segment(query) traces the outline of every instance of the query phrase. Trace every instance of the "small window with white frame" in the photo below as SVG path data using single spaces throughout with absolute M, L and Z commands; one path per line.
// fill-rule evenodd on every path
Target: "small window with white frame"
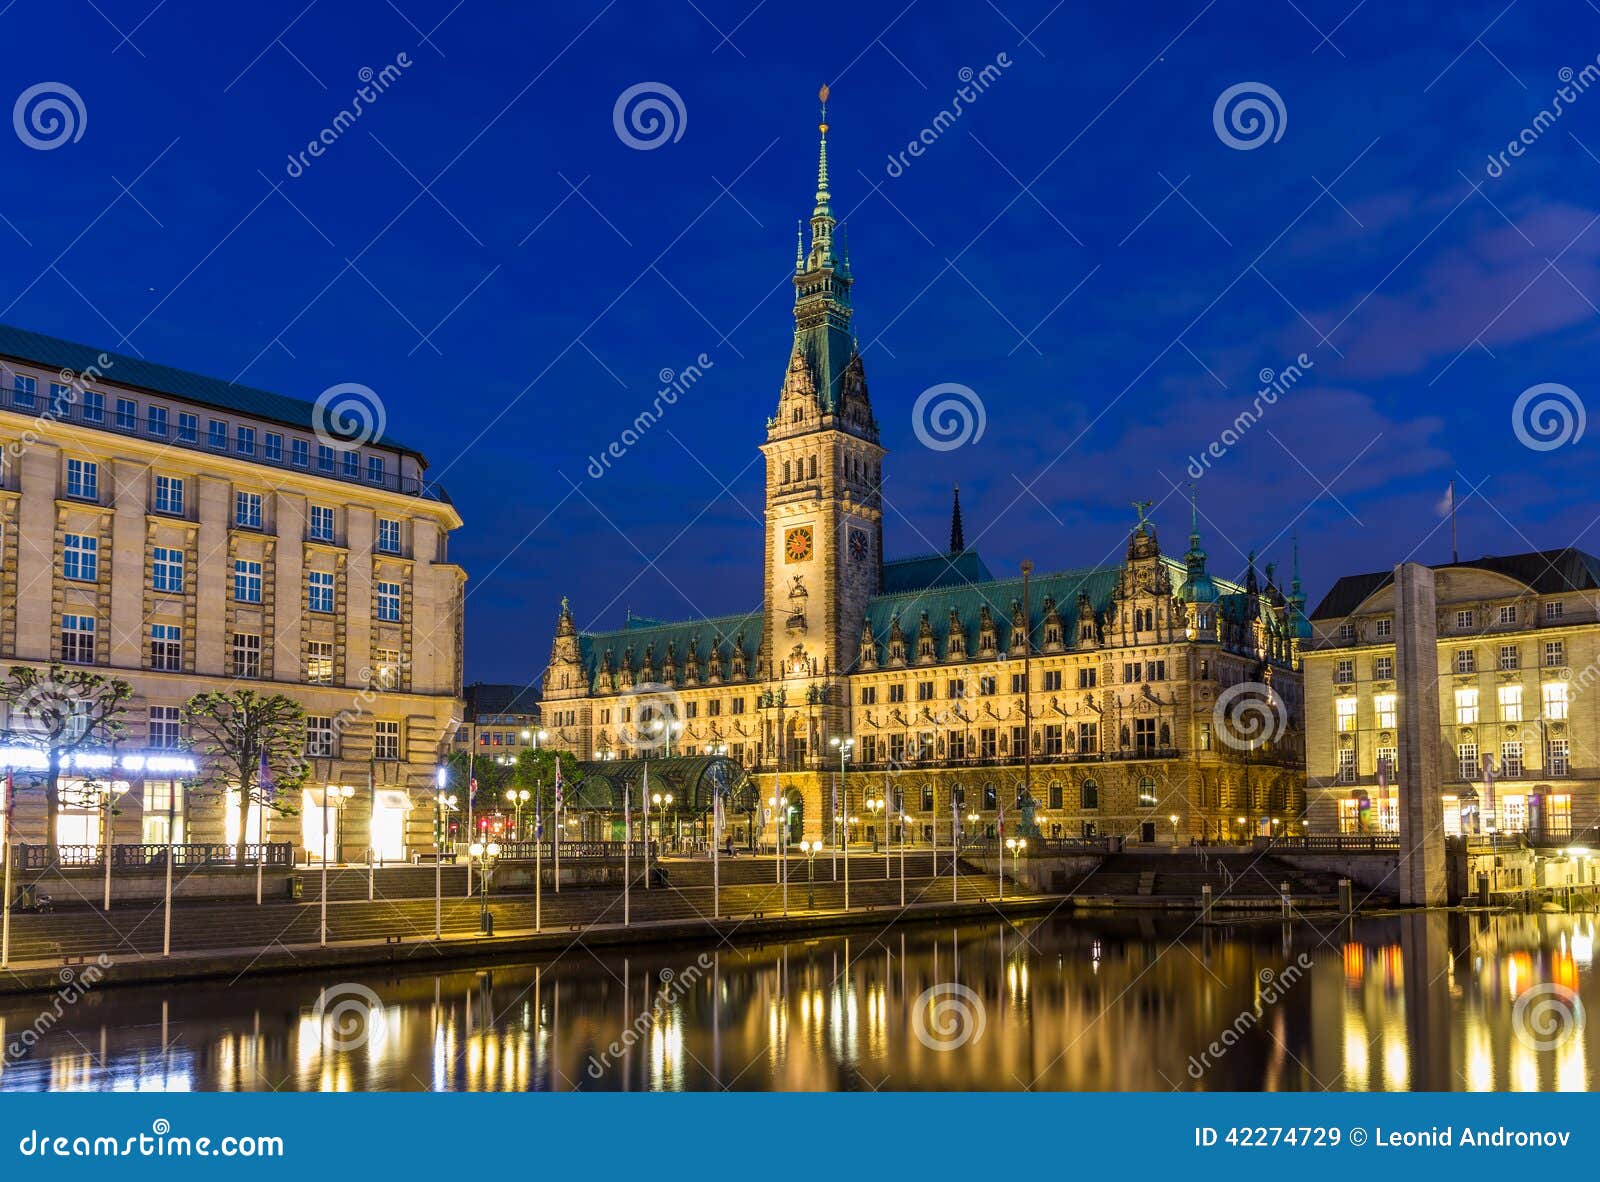
M 373 758 L 382 761 L 397 761 L 400 757 L 400 725 L 399 721 L 383 720 L 375 720 L 374 725 L 374 737 Z

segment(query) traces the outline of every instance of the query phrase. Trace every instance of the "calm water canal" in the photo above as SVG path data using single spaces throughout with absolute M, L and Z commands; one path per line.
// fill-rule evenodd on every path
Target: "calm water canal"
M 1062 917 L 1009 924 L 910 927 L 782 944 L 637 950 L 628 955 L 574 949 L 552 962 L 420 973 L 274 977 L 229 987 L 222 982 L 92 992 L 55 1014 L 54 998 L 0 1000 L 1 1090 L 549 1090 L 1156 1089 L 1584 1090 L 1595 1087 L 1600 1023 L 1587 1022 L 1585 1008 L 1600 1004 L 1592 960 L 1595 916 L 1426 916 L 1372 919 L 1332 928 L 1261 926 L 1205 931 L 1168 919 Z

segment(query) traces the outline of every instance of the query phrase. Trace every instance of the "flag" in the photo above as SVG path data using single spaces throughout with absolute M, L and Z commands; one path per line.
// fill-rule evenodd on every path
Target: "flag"
M 558 757 L 555 768 L 554 793 L 554 808 L 558 815 L 564 806 L 564 787 L 560 762 Z
M 1003 801 L 997 797 L 997 841 L 1003 841 L 1005 824 L 1004 817 Z
M 714 845 L 720 846 L 722 840 L 725 823 L 724 801 L 721 792 L 714 792 Z
M 541 840 L 543 833 L 542 800 L 542 782 L 536 781 L 535 833 L 535 840 Z
M 258 786 L 258 799 L 262 801 L 270 801 L 275 791 L 266 749 L 261 749 L 257 776 Z

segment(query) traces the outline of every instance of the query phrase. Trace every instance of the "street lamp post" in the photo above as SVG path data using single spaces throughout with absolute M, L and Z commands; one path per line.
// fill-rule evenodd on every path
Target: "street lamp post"
M 521 814 L 531 794 L 525 789 L 513 789 L 507 791 L 506 798 L 514 810 L 514 817 L 515 835 L 518 840 L 522 839 L 522 832 Z
M 855 739 L 847 737 L 835 736 L 830 739 L 830 745 L 838 749 L 840 762 L 839 784 L 840 789 L 839 815 L 842 819 L 844 827 L 842 848 L 844 867 L 844 910 L 849 911 L 849 817 L 846 764 L 855 745 Z
M 1169 821 L 1173 830 L 1173 843 L 1175 849 L 1178 845 L 1180 816 L 1177 813 L 1169 815 Z
M 801 850 L 807 861 L 807 882 L 808 888 L 807 909 L 814 911 L 816 907 L 815 900 L 815 858 L 822 848 L 822 841 L 801 840 L 800 845 Z
M 500 856 L 501 848 L 497 842 L 488 842 L 474 841 L 469 847 L 469 858 L 479 860 L 483 863 L 479 869 L 480 901 L 480 935 L 493 936 L 493 919 L 487 904 L 487 892 L 494 861 Z
M 873 839 L 873 852 L 879 852 L 880 842 L 877 825 L 878 819 L 884 807 L 884 801 L 876 797 L 869 797 L 864 803 L 871 816 L 871 821 L 874 830 Z
M 1018 838 L 1008 838 L 1005 843 L 1007 848 L 1013 854 L 1013 872 L 1015 878 L 1019 872 L 1019 860 L 1026 846 L 1026 839 Z
M 447 771 L 443 766 L 436 770 L 436 785 L 435 802 L 436 822 L 435 826 L 436 838 L 434 854 L 435 870 L 435 940 L 442 939 L 442 867 L 443 837 L 447 814 L 456 808 L 457 798 L 452 794 L 445 794 L 443 790 L 447 782 Z

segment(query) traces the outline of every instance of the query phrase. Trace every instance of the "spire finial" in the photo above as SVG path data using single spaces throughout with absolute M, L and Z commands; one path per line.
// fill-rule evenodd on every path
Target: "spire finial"
M 796 271 L 804 271 L 804 224 L 803 219 L 797 219 Z
M 827 149 L 827 134 L 829 130 L 827 119 L 827 101 L 831 90 L 826 84 L 820 88 L 818 96 L 821 102 L 821 118 L 819 124 L 820 141 L 816 206 L 813 217 L 825 216 L 831 218 L 831 195 L 829 189 L 829 179 Z
M 963 524 L 959 496 L 959 487 L 957 483 L 954 488 L 950 541 L 950 555 L 957 555 L 963 553 L 965 549 Z

